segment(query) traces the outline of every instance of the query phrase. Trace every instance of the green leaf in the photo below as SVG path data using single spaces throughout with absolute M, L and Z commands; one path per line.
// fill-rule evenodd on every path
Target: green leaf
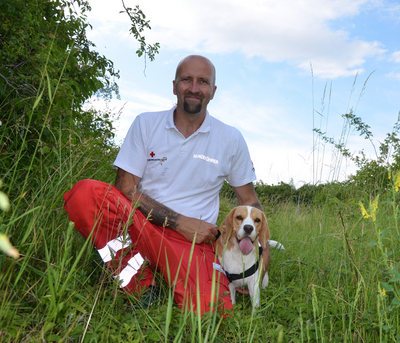
M 42 154 L 48 154 L 50 152 L 50 148 L 48 146 L 44 146 L 41 150 Z
M 388 229 L 387 229 L 383 229 L 385 230 L 382 230 L 380 237 L 382 240 L 385 236 L 389 231 Z
M 390 283 L 394 283 L 400 281 L 400 278 L 396 277 L 392 277 L 388 282 Z
M 43 332 L 45 333 L 52 329 L 56 324 L 52 322 L 48 322 L 44 325 Z
M 46 336 L 46 342 L 56 342 L 60 341 L 61 337 L 57 335 L 53 334 Z
M 399 298 L 395 297 L 392 301 L 392 305 L 397 307 L 400 306 L 400 302 Z
M 148 340 L 151 341 L 156 342 L 160 342 L 161 340 L 161 336 L 157 331 L 154 331 L 148 336 Z
M 386 282 L 381 282 L 382 287 L 388 292 L 394 291 L 392 290 L 394 289 L 392 285 Z
M 43 95 L 44 91 L 44 88 L 38 97 L 37 97 L 35 101 L 33 106 L 33 110 L 37 107 Z

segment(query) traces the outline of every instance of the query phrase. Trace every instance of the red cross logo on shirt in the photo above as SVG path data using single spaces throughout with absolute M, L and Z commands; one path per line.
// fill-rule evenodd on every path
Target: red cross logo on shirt
M 150 154 L 151 157 L 153 158 L 155 155 L 156 154 L 152 151 Z

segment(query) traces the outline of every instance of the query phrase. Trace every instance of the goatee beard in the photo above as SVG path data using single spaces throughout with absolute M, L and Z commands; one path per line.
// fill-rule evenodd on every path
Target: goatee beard
M 199 103 L 193 104 L 188 103 L 185 99 L 184 101 L 184 108 L 185 112 L 189 113 L 190 114 L 196 114 L 200 112 L 202 108 L 202 102 L 200 101 Z

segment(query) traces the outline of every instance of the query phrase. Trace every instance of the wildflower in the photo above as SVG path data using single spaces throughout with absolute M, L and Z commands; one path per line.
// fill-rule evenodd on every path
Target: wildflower
M 400 185 L 400 171 L 397 171 L 395 175 L 395 180 L 394 187 L 396 192 L 398 192 Z
M 385 297 L 386 296 L 386 292 L 385 288 L 382 288 L 382 290 L 379 286 L 378 292 L 381 296 Z
M 364 220 L 365 219 L 372 218 L 372 219 L 375 223 L 376 219 L 376 211 L 378 208 L 379 198 L 379 194 L 372 203 L 372 205 L 370 202 L 369 209 L 368 207 L 369 213 L 365 208 L 361 201 L 359 203 Z M 399 184 L 400 186 L 400 182 L 399 180 Z
M 373 200 L 372 206 L 373 204 L 373 209 L 370 215 L 374 222 L 375 222 L 376 218 L 376 210 L 378 209 L 379 193 L 378 195 L 374 201 Z
M 359 203 L 362 213 L 363 217 L 366 219 L 370 218 L 370 215 L 369 215 L 361 201 Z

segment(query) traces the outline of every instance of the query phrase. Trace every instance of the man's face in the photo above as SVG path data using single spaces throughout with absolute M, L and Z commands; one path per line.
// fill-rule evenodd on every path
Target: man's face
M 200 57 L 192 57 L 183 61 L 178 68 L 177 77 L 173 83 L 174 87 L 174 93 L 177 97 L 179 107 L 189 114 L 197 114 L 206 110 L 206 108 L 210 100 L 213 99 L 216 89 L 214 84 L 215 76 L 213 67 L 209 61 Z

